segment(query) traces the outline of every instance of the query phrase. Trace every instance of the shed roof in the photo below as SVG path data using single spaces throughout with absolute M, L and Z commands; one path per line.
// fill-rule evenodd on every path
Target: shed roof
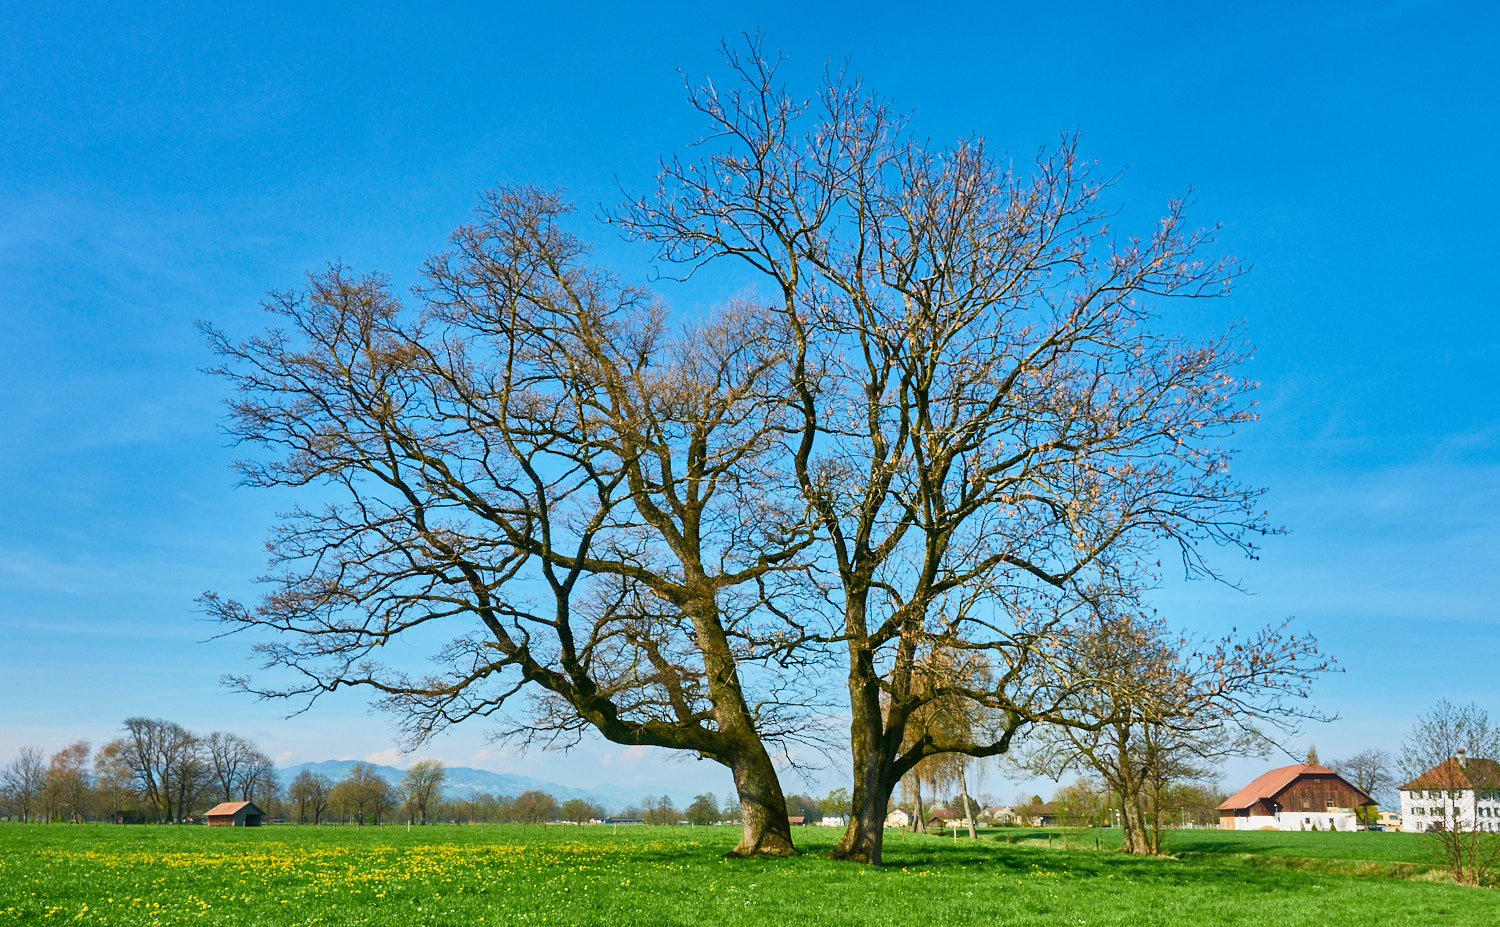
M 247 808 L 256 813 L 262 813 L 260 809 L 251 802 L 247 801 L 239 802 L 223 802 L 206 811 L 206 816 L 232 816 Z
M 1462 762 L 1457 758 L 1452 757 L 1428 770 L 1410 782 L 1400 786 L 1400 790 L 1423 789 L 1491 789 L 1500 787 L 1500 763 L 1495 760 L 1476 758 Z
M 1366 800 L 1360 804 L 1376 804 L 1368 795 L 1342 778 L 1333 770 L 1318 764 L 1305 763 L 1270 770 L 1257 778 L 1219 805 L 1216 810 L 1225 811 L 1238 810 L 1251 807 L 1263 799 L 1274 799 L 1303 776 L 1328 777 L 1338 779 Z

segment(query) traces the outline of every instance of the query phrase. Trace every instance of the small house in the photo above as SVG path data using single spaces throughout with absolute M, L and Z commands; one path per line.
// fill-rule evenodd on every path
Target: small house
M 904 828 L 912 826 L 916 818 L 915 814 L 907 809 L 898 807 L 890 810 L 885 818 L 884 827 L 893 827 Z
M 245 801 L 241 802 L 224 802 L 210 809 L 205 816 L 206 823 L 212 827 L 259 827 L 263 824 L 264 812 L 252 802 Z

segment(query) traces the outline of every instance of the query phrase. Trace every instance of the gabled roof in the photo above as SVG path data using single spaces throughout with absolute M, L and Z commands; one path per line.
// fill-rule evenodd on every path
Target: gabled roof
M 1318 764 L 1305 763 L 1271 770 L 1263 774 L 1219 805 L 1216 810 L 1227 811 L 1249 808 L 1262 800 L 1274 799 L 1299 779 L 1306 776 L 1335 778 L 1342 782 L 1366 800 L 1360 804 L 1376 804 L 1368 795 L 1342 778 L 1333 770 Z
M 1450 758 L 1428 770 L 1410 782 L 1400 786 L 1400 790 L 1423 789 L 1489 789 L 1500 788 L 1500 763 L 1494 760 L 1476 758 L 1461 762 L 1456 758 Z
M 242 809 L 249 809 L 258 814 L 264 813 L 252 802 L 243 801 L 239 802 L 223 802 L 206 811 L 206 816 L 232 816 L 236 814 Z

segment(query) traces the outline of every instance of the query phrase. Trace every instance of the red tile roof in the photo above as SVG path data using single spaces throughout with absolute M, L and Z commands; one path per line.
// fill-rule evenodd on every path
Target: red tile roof
M 1337 777 L 1357 793 L 1364 796 L 1367 804 L 1374 804 L 1373 799 L 1345 780 L 1331 769 L 1317 764 L 1299 764 L 1267 771 L 1218 806 L 1216 810 L 1226 811 L 1250 808 L 1262 799 L 1274 799 L 1303 776 Z
M 1457 758 L 1449 758 L 1405 785 L 1400 786 L 1400 790 L 1423 789 L 1491 789 L 1500 787 L 1500 763 L 1494 760 L 1475 758 L 1461 764 Z

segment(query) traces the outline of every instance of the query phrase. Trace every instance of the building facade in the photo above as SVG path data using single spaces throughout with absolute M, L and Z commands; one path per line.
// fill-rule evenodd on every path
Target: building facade
M 1469 759 L 1461 748 L 1454 756 L 1400 787 L 1401 830 L 1418 833 L 1441 829 L 1494 832 L 1500 831 L 1500 762 L 1488 759 Z
M 1221 829 L 1298 831 L 1305 830 L 1331 830 L 1352 831 L 1360 828 L 1359 810 L 1375 804 L 1374 800 L 1330 769 L 1317 764 L 1300 764 L 1272 770 L 1262 775 L 1218 806 Z

